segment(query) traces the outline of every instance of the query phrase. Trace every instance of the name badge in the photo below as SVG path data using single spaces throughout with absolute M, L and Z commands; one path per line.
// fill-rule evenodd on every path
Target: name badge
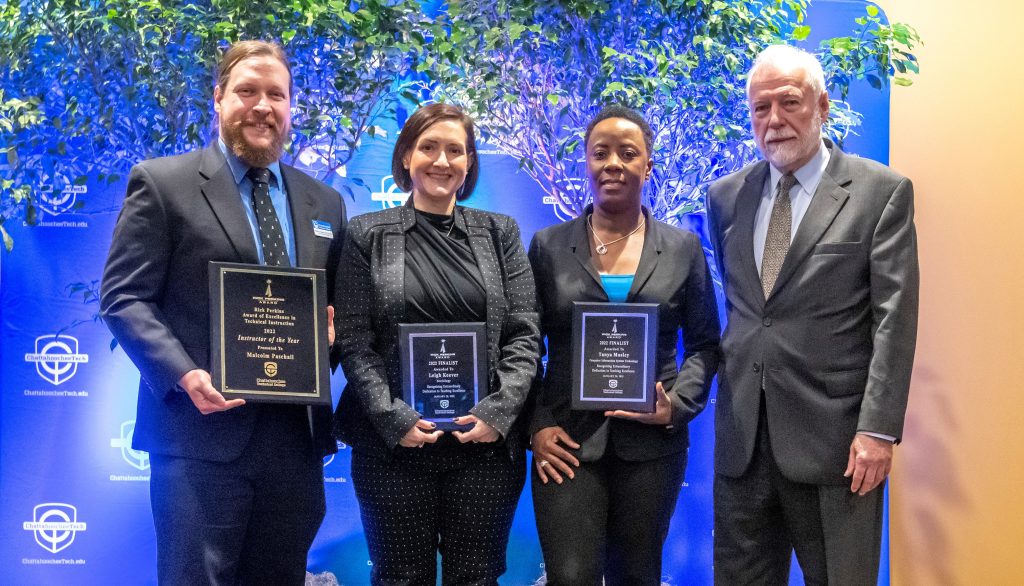
M 312 220 L 313 229 L 315 236 L 333 239 L 333 231 L 330 223 L 316 220 Z

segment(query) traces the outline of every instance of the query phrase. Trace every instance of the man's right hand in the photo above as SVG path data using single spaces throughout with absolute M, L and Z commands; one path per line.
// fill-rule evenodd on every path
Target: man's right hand
M 207 371 L 200 369 L 194 369 L 182 376 L 178 384 L 188 395 L 196 407 L 204 416 L 216 412 L 228 410 L 245 404 L 244 399 L 225 400 L 224 396 L 212 386 L 212 380 L 210 375 Z
M 580 445 L 576 442 L 558 425 L 541 429 L 532 435 L 531 444 L 534 466 L 543 484 L 547 484 L 550 477 L 559 485 L 563 482 L 563 474 L 570 479 L 574 479 L 575 473 L 572 467 L 579 467 L 579 460 L 559 443 L 573 449 L 579 449 Z

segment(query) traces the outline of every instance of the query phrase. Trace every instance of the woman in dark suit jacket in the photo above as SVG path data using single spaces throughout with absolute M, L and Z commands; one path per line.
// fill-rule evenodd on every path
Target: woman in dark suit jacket
M 585 139 L 588 173 L 594 201 L 577 219 L 537 232 L 528 254 L 536 276 L 542 334 L 547 337 L 548 362 L 544 377 L 535 382 L 536 401 L 530 423 L 534 468 L 532 486 L 536 518 L 549 586 L 567 585 L 640 585 L 660 585 L 662 548 L 683 480 L 688 444 L 687 424 L 704 408 L 718 361 L 719 324 L 712 282 L 698 236 L 653 219 L 641 202 L 642 188 L 652 169 L 652 130 L 638 113 L 622 106 L 609 106 L 591 120 Z M 656 303 L 659 307 L 657 351 L 656 411 L 646 414 L 624 411 L 575 411 L 571 409 L 572 311 L 574 301 Z M 681 330 L 685 349 L 680 368 L 677 361 L 677 344 Z
M 505 551 L 515 507 L 525 481 L 525 440 L 517 420 L 537 370 L 539 338 L 533 277 L 516 222 L 508 216 L 456 206 L 456 201 L 469 196 L 476 182 L 478 169 L 472 120 L 454 105 L 434 104 L 421 108 L 408 119 L 395 146 L 392 164 L 396 184 L 413 193 L 406 206 L 358 216 L 349 225 L 337 279 L 336 326 L 347 383 L 335 414 L 336 432 L 352 449 L 352 479 L 373 564 L 370 580 L 375 584 L 435 584 L 437 550 L 441 550 L 444 584 L 495 584 L 505 569 Z M 399 353 L 399 323 L 485 322 L 488 380 L 481 400 L 465 415 L 454 420 L 463 430 L 444 433 L 403 400 Z

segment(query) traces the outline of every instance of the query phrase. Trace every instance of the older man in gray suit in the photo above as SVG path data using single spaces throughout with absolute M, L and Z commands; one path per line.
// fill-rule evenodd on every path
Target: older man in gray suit
M 881 164 L 845 154 L 820 133 L 830 107 L 821 66 L 812 55 L 788 46 L 773 46 L 760 53 L 749 74 L 747 92 L 755 142 L 765 159 L 718 181 L 708 191 L 709 226 L 725 289 L 728 321 L 723 340 L 716 415 L 715 476 L 715 580 L 717 584 L 786 584 L 793 550 L 808 584 L 875 584 L 878 578 L 884 483 L 892 465 L 893 447 L 902 435 L 916 337 L 919 281 L 911 182 Z

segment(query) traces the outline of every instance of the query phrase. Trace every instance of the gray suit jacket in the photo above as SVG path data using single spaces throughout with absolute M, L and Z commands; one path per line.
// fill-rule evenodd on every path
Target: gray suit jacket
M 626 301 L 633 303 L 656 303 L 659 307 L 656 373 L 672 403 L 672 429 L 603 416 L 603 411 L 575 411 L 571 409 L 572 314 L 574 301 L 603 302 L 609 301 L 591 260 L 586 221 L 587 212 L 572 221 L 549 227 L 535 234 L 528 253 L 536 276 L 542 331 L 547 340 L 548 362 L 544 376 L 535 381 L 530 433 L 558 424 L 581 446 L 577 456 L 584 461 L 598 460 L 609 446 L 618 457 L 631 461 L 644 461 L 683 451 L 689 446 L 687 424 L 704 409 L 718 361 L 719 323 L 713 285 L 700 241 L 696 235 L 654 220 L 646 208 L 647 230 L 637 271 Z M 677 347 L 681 331 L 684 345 L 680 368 Z
M 910 181 L 877 162 L 846 155 L 825 139 L 832 156 L 794 238 L 772 292 L 765 300 L 753 254 L 754 218 L 769 170 L 767 162 L 758 162 L 712 184 L 708 196 L 709 227 L 725 289 L 727 316 L 716 408 L 715 471 L 733 477 L 743 474 L 751 458 L 757 436 L 762 384 L 774 457 L 784 475 L 793 481 L 821 484 L 842 484 L 851 441 L 858 430 L 901 437 L 916 339 L 919 278 L 913 212 L 913 189 Z
M 209 370 L 210 350 L 208 267 L 210 260 L 258 264 L 256 244 L 233 176 L 218 145 L 176 156 L 149 160 L 136 165 L 130 173 L 125 200 L 115 228 L 101 286 L 101 317 L 141 373 L 133 447 L 153 453 L 215 461 L 230 461 L 238 456 L 250 437 L 256 418 L 257 406 L 247 405 L 220 413 L 202 416 L 185 393 L 176 390 L 176 383 L 184 373 L 197 368 Z M 337 192 L 292 167 L 280 165 L 290 204 L 298 266 L 327 269 L 327 283 L 333 283 L 345 226 L 344 204 Z M 330 436 L 330 409 L 314 409 L 314 438 L 317 449 L 323 453 L 336 451 L 336 444 Z M 311 221 L 318 220 L 331 224 L 333 239 L 315 236 Z
M 347 385 L 338 404 L 335 423 L 339 437 L 357 449 L 386 458 L 421 416 L 402 399 L 398 326 L 405 319 L 405 233 L 415 225 L 415 210 L 409 205 L 354 217 L 346 235 L 341 267 L 338 274 L 336 326 Z M 486 295 L 486 321 L 489 376 L 487 395 L 470 411 L 502 434 L 514 458 L 525 454 L 519 419 L 537 368 L 539 335 L 533 275 L 522 245 L 518 224 L 508 216 L 470 208 L 456 207 L 455 225 L 469 235 L 469 242 L 483 278 Z

